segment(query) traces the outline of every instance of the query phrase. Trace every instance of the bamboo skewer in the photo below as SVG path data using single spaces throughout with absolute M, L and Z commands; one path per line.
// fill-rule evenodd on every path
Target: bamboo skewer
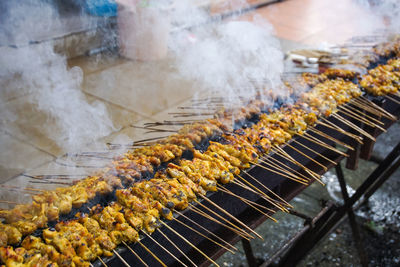
M 320 118 L 325 122 L 319 121 L 319 124 L 331 129 L 339 132 L 347 136 L 353 138 L 351 139 L 355 139 L 358 143 L 363 144 L 362 139 L 363 141 L 363 138 L 355 134 L 350 133 L 346 131 L 340 127 L 330 121 L 325 118 Z
M 171 231 L 177 235 L 188 244 L 200 253 L 208 260 L 212 263 L 219 267 L 219 265 L 209 257 L 202 251 L 195 246 L 180 234 L 172 228 L 165 223 L 161 221 L 160 222 Z
M 219 214 L 212 210 L 211 209 L 200 202 L 196 200 L 195 200 L 197 204 L 201 206 L 201 207 L 205 209 L 209 212 L 213 214 L 227 223 L 238 230 L 240 232 L 246 236 L 248 236 L 248 237 L 253 239 L 256 238 L 242 229 L 237 225 L 227 219 Z
M 246 232 L 246 236 L 242 231 L 237 230 L 237 229 L 223 223 L 219 221 L 203 211 L 196 207 L 192 205 L 193 206 L 189 206 L 189 209 L 198 214 L 226 228 L 230 230 L 242 238 L 243 238 L 249 241 L 250 239 L 249 235 Z M 222 217 L 225 222 L 226 219 Z M 251 236 L 251 238 L 255 238 L 253 237 Z M 230 223 L 229 220 L 228 222 Z
M 362 96 L 358 98 L 353 99 L 355 100 L 354 101 L 360 104 L 365 106 L 366 105 L 371 109 L 379 111 L 381 114 L 381 116 L 383 116 L 389 119 L 394 121 L 397 120 L 397 117 L 391 114 L 381 107 L 377 105 L 371 101 Z
M 376 139 L 368 133 L 362 129 L 351 122 L 347 120 L 338 114 L 336 113 L 334 113 L 330 116 L 332 116 L 340 121 L 345 124 L 357 131 L 361 134 L 369 138 L 373 141 L 376 141 Z
M 130 267 L 131 267 L 123 258 L 114 248 L 113 250 L 114 254 L 120 259 L 125 266 Z
M 187 216 L 180 212 L 175 210 L 175 212 L 195 225 L 217 239 L 223 243 L 227 246 L 234 250 L 239 250 L 236 247 L 227 242 L 223 239 L 206 228 L 198 223 Z
M 223 245 L 219 243 L 207 236 L 193 228 L 179 220 L 178 218 L 174 218 L 175 220 L 176 221 L 186 227 L 192 231 L 205 238 L 213 243 L 230 252 L 233 254 L 235 254 L 235 252 Z
M 261 207 L 269 210 L 270 211 L 274 211 L 259 205 L 259 204 L 242 197 L 239 196 L 235 194 L 229 190 L 222 187 L 220 187 L 220 190 L 223 192 L 233 196 L 241 200 L 248 205 L 262 214 L 268 218 L 274 221 L 275 222 L 277 222 L 278 221 L 266 213 L 262 211 L 258 208 L 255 206 L 261 206 Z
M 241 177 L 243 180 L 244 181 L 250 185 L 243 184 L 243 182 L 239 180 L 234 181 L 233 184 L 235 184 L 259 196 L 269 203 L 277 208 L 282 211 L 286 212 L 287 210 L 285 207 L 281 206 L 279 202 L 273 199 L 267 195 L 262 191 L 247 181 Z M 251 187 L 248 186 L 251 185 Z
M 348 116 L 360 122 L 372 127 L 377 128 L 382 131 L 385 132 L 387 130 L 378 125 L 374 123 L 369 121 L 361 116 L 357 114 L 351 114 L 348 110 L 344 109 L 339 109 L 339 112 L 343 113 L 343 114 Z
M 197 266 L 181 249 L 173 242 L 171 242 L 173 241 L 169 239 L 167 235 L 162 232 L 158 227 L 157 229 L 160 233 L 167 241 L 173 245 L 173 247 L 179 251 L 193 266 Z
M 103 266 L 108 267 L 108 265 L 102 260 L 100 256 L 97 256 L 97 257 L 102 264 Z M 147 265 L 147 267 L 148 267 L 148 266 Z
M 354 99 L 355 100 L 350 101 L 349 104 L 357 108 L 367 112 L 373 115 L 380 117 L 384 117 L 388 119 L 392 120 L 391 117 L 387 116 L 386 114 L 375 108 L 367 104 L 360 101 L 358 101 Z
M 222 212 L 235 221 L 252 233 L 258 237 L 263 240 L 262 236 L 260 235 L 256 232 L 241 221 L 235 217 L 219 206 L 215 203 L 210 200 L 205 196 L 202 196 L 202 198 L 215 207 Z
M 285 173 L 290 176 L 294 177 L 294 178 L 307 183 L 309 180 L 308 178 L 304 178 L 304 176 L 297 172 L 292 170 L 290 171 L 269 160 L 265 160 L 261 158 L 257 159 L 262 163 L 274 168 L 275 168 Z M 283 165 L 289 169 L 291 169 L 291 168 L 285 165 Z
M 381 107 L 364 97 L 362 96 L 358 99 L 356 99 L 356 101 L 358 100 L 367 104 L 368 105 L 369 105 L 383 113 L 389 118 L 387 119 L 397 120 L 397 117 L 393 115 Z
M 326 157 L 320 153 L 314 150 L 295 140 L 292 141 L 292 142 L 297 144 L 301 146 L 310 151 L 316 155 L 333 164 L 333 165 L 337 165 L 338 164 L 334 161 Z
M 143 231 L 144 234 L 155 243 L 165 251 L 178 262 L 182 264 L 182 265 L 187 267 L 187 265 L 185 264 L 178 258 L 172 253 L 163 246 L 150 235 Z
M 392 97 L 388 95 L 386 95 L 384 96 L 395 103 L 400 105 L 400 101 L 396 99 L 395 99 Z
M 291 205 L 277 194 L 274 192 L 269 188 L 263 184 L 250 174 L 246 172 L 244 172 L 246 175 L 259 184 L 270 193 L 278 199 L 287 206 L 291 208 L 293 208 L 293 206 Z M 239 176 L 241 178 L 244 180 L 246 180 L 243 177 Z
M 0 203 L 2 203 L 14 205 L 20 205 L 23 203 L 14 202 L 14 201 L 0 200 Z
M 166 267 L 168 266 L 164 264 L 163 261 L 162 261 L 149 249 L 141 242 L 138 239 L 137 244 L 138 242 L 141 247 L 142 245 L 142 249 L 143 248 L 155 259 L 164 267 Z
M 318 180 L 320 179 L 320 175 L 319 175 L 313 171 L 301 164 L 292 157 L 284 150 L 280 147 L 278 146 L 274 146 L 273 149 L 273 151 L 277 153 L 277 155 L 281 156 L 281 157 L 290 161 L 294 164 L 300 167 L 306 171 L 308 173 L 315 179 Z
M 306 185 L 307 183 L 301 180 L 301 178 L 294 178 L 293 175 L 288 175 L 279 171 L 275 170 L 272 169 L 262 165 L 254 162 L 249 162 L 264 169 L 279 175 L 289 179 Z
M 280 164 L 288 169 L 289 172 L 296 173 L 300 178 L 301 176 L 302 180 L 308 183 L 310 180 L 310 178 L 287 165 L 281 162 L 273 157 L 269 155 L 268 155 L 263 158 L 259 159 L 262 162 L 267 162 L 273 166 L 279 167 L 285 169 L 282 167 L 278 165 Z
M 298 135 L 298 136 L 316 144 L 323 147 L 328 149 L 345 157 L 348 157 L 349 155 L 341 151 L 334 147 L 323 142 L 319 139 L 306 132 L 302 135 Z
M 124 241 L 122 241 L 122 242 L 130 251 L 135 257 L 139 259 L 142 264 L 147 267 L 149 267 L 139 255 Z
M 373 121 L 381 125 L 382 126 L 384 126 L 384 123 L 376 118 L 373 117 L 367 114 L 361 110 L 355 108 L 350 105 L 345 105 L 347 106 L 342 105 L 344 106 L 340 106 L 340 108 L 345 109 L 351 110 L 352 111 L 358 114 L 363 117 L 368 118 L 368 119 Z
M 350 145 L 339 140 L 317 129 L 313 127 L 310 127 L 310 131 L 315 133 L 319 135 L 340 145 L 350 150 L 354 151 L 354 148 Z M 304 134 L 309 135 L 312 137 L 317 138 L 307 133 Z M 322 142 L 321 140 L 317 139 L 318 141 Z M 341 152 L 340 150 L 339 152 Z
M 325 172 L 328 170 L 327 167 L 322 164 L 309 156 L 296 148 L 288 143 L 285 145 L 287 146 L 303 156 L 315 163 L 321 167 L 322 167 Z

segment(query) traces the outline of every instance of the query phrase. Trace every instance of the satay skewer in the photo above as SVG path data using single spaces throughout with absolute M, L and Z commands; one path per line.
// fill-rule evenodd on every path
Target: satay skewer
M 275 222 L 277 222 L 277 220 L 272 217 L 265 212 L 264 212 L 255 206 L 263 206 L 261 205 L 254 205 L 258 203 L 256 203 L 245 198 L 241 197 L 236 194 L 235 194 L 229 190 L 226 189 L 222 187 L 218 188 L 223 192 L 227 194 L 231 195 L 239 199 L 249 206 L 251 207 L 265 216 L 270 219 L 274 221 Z M 264 206 L 263 208 L 265 208 Z
M 227 242 L 223 239 L 206 228 L 182 213 L 176 210 L 174 211 L 180 216 L 181 216 L 189 221 L 198 227 L 206 232 L 210 235 L 217 239 L 221 242 L 228 246 L 232 249 L 237 251 L 238 249 L 234 246 Z M 219 186 L 222 188 L 224 187 Z
M 317 134 L 318 135 L 323 137 L 327 139 L 348 149 L 353 150 L 355 149 L 350 145 L 335 138 L 313 127 L 310 127 L 308 130 Z M 305 135 L 309 135 L 315 138 L 317 137 L 315 137 L 306 132 Z M 318 139 L 319 142 L 323 143 L 322 141 Z M 326 144 L 325 142 L 324 144 Z M 340 150 L 339 152 L 341 152 Z M 345 154 L 344 156 L 346 156 Z
M 102 260 L 100 256 L 97 256 L 97 260 L 98 258 L 99 260 L 102 264 L 104 267 L 108 267 L 108 265 Z M 147 267 L 148 267 L 148 266 L 147 265 Z
M 208 207 L 202 204 L 201 202 L 197 201 L 196 200 L 197 205 L 201 206 L 203 208 L 209 212 L 214 215 L 218 218 L 222 220 L 229 225 L 233 227 L 238 231 L 249 238 L 254 239 L 255 237 L 249 233 L 245 231 L 237 225 L 230 221 L 226 218 L 214 211 Z
M 355 139 L 358 143 L 363 144 L 362 139 L 363 141 L 363 138 L 355 134 L 350 133 L 347 131 L 346 131 L 337 125 L 330 121 L 325 118 L 320 118 L 325 122 L 319 121 L 319 124 L 331 129 L 339 132 L 347 136 L 353 138 L 351 139 Z
M 306 183 L 309 182 L 309 179 L 297 172 L 293 170 L 289 167 L 287 165 L 281 164 L 284 166 L 288 168 L 289 169 L 286 169 L 283 167 L 275 163 L 265 159 L 259 158 L 258 161 L 266 165 L 279 170 L 291 176 L 296 179 L 298 179 Z
M 301 164 L 292 157 L 284 150 L 280 147 L 279 146 L 276 146 L 272 147 L 272 149 L 276 154 L 283 158 L 288 160 L 294 164 L 302 168 L 303 169 L 315 179 L 318 180 L 320 179 L 320 175 L 319 175 L 313 171 Z
M 344 109 L 339 109 L 339 113 L 340 112 L 345 115 L 348 116 L 353 119 L 372 127 L 377 128 L 382 131 L 385 132 L 387 130 L 378 125 L 372 122 L 367 120 L 367 119 L 357 114 L 352 114 L 348 111 Z
M 212 263 L 219 267 L 219 265 L 213 260 L 202 251 L 199 249 L 184 237 L 176 231 L 171 227 L 169 226 L 165 223 L 161 221 L 160 221 L 163 225 L 178 236 L 188 244 L 201 254 L 208 260 Z
M 340 108 L 344 108 L 349 109 L 359 114 L 359 115 L 369 119 L 381 125 L 381 126 L 385 126 L 385 123 L 384 123 L 380 120 L 369 115 L 363 110 L 360 110 L 350 105 L 345 105 L 347 106 L 342 105 L 344 106 L 340 106 Z
M 341 151 L 337 149 L 337 148 L 327 144 L 327 143 L 322 142 L 321 140 L 312 135 L 308 133 L 304 133 L 303 135 L 298 135 L 298 136 L 316 144 L 323 147 L 328 149 L 332 151 L 345 157 L 346 157 L 350 156 L 344 152 Z M 354 150 L 353 148 L 352 150 Z
M 120 259 L 125 266 L 130 267 L 131 267 L 115 249 L 113 249 L 114 254 Z
M 385 95 L 386 98 L 394 102 L 395 103 L 400 105 L 400 101 L 388 95 Z
M 309 148 L 311 147 L 306 146 L 300 142 L 296 141 L 297 140 L 292 140 L 292 142 L 297 144 L 310 151 L 316 155 L 333 164 L 333 165 L 337 165 L 338 164 L 334 161 L 330 159 L 318 152 L 313 149 Z
M 286 174 L 281 172 L 267 167 L 257 163 L 253 162 L 250 162 L 253 164 L 264 169 L 279 175 L 294 181 L 307 185 L 307 183 L 303 181 L 302 180 L 301 178 L 297 177 L 293 177 L 293 174 L 291 175 Z
M 249 242 L 250 238 L 250 237 L 246 235 L 241 231 L 237 230 L 237 229 L 230 226 L 216 219 L 210 215 L 196 207 L 190 204 L 189 209 L 192 211 L 220 225 L 233 232 L 242 238 L 248 240 Z M 223 219 L 225 219 L 224 217 Z
M 326 166 L 317 161 L 303 152 L 293 146 L 288 143 L 285 144 L 285 145 L 292 149 L 301 155 L 305 157 L 315 163 L 322 168 L 326 172 L 328 170 Z
M 332 115 L 331 116 L 335 118 L 361 134 L 367 137 L 373 141 L 376 141 L 376 139 L 371 135 L 364 130 L 357 126 L 353 123 L 346 119 L 340 115 L 336 113 L 332 113 Z
M 280 203 L 267 195 L 262 191 L 247 181 L 245 180 L 249 185 L 244 184 L 241 180 L 237 180 L 233 182 L 232 183 L 257 195 L 264 199 L 266 201 L 280 210 L 286 212 L 287 210 L 284 206 L 280 205 Z M 250 184 L 251 186 L 251 187 L 249 186 Z
M 158 228 L 156 229 L 168 242 L 184 256 L 193 266 L 197 266 L 181 249 L 173 242 L 172 241 L 166 234 L 161 231 L 162 230 Z
M 186 224 L 177 218 L 174 218 L 174 220 L 178 222 L 180 224 L 184 226 L 190 230 L 201 236 L 205 238 L 211 242 L 224 249 L 227 251 L 232 252 L 230 253 L 235 254 L 235 252 L 223 245 L 207 236 Z
M 375 110 L 379 110 L 378 111 L 383 114 L 381 115 L 389 119 L 394 121 L 397 120 L 397 117 L 393 115 L 381 107 L 369 100 L 362 96 L 358 97 L 360 98 L 355 98 L 354 101 L 359 103 L 363 103 L 371 107 Z
M 164 267 L 167 267 L 167 265 L 149 249 L 141 242 L 138 239 L 137 243 L 143 248 L 155 259 Z
M 256 182 L 271 194 L 278 199 L 288 207 L 291 208 L 293 208 L 294 207 L 285 200 L 277 194 L 272 190 L 263 184 L 259 181 L 253 176 L 247 172 L 244 172 L 246 175 Z M 243 177 L 242 178 L 244 181 Z
M 144 266 L 149 267 L 139 255 L 124 241 L 121 242 L 126 246 L 124 247 L 127 247 L 134 256 L 139 259 L 139 260 Z
M 383 126 L 385 125 L 382 121 L 367 114 L 361 110 L 355 108 L 350 105 L 345 105 L 347 106 L 342 105 L 342 106 L 338 107 L 345 110 L 350 110 L 362 117 L 364 117 L 368 119 L 369 120 L 374 121 L 374 122 Z
M 187 265 L 183 263 L 183 262 L 167 249 L 163 246 L 149 234 L 145 233 L 147 232 L 142 231 L 143 235 L 144 234 L 155 243 L 165 251 L 178 262 L 182 264 L 182 265 L 187 267 Z
M 266 155 L 268 156 L 258 159 L 262 162 L 267 162 L 273 166 L 280 167 L 282 167 L 278 164 L 280 164 L 286 168 L 291 172 L 296 174 L 300 177 L 301 177 L 303 181 L 308 182 L 310 181 L 310 178 L 294 169 L 287 165 L 281 162 L 273 157 L 269 155 Z
M 258 237 L 263 240 L 263 237 L 256 232 L 241 221 L 222 208 L 212 201 L 210 200 L 205 196 L 201 196 L 202 198 L 212 205 L 225 214 L 232 219 L 238 223 L 246 229 Z M 196 201 L 199 203 L 201 202 Z

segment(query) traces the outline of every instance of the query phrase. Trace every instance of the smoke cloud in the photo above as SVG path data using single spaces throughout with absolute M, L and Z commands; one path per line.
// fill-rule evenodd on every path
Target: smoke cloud
M 0 33 L 1 46 L 0 51 L 0 69 L 1 97 L 0 106 L 2 115 L 1 120 L 6 129 L 12 134 L 19 129 L 9 126 L 16 122 L 21 122 L 22 117 L 30 117 L 25 113 L 30 112 L 33 117 L 38 114 L 46 118 L 42 125 L 32 125 L 40 134 L 53 141 L 65 151 L 73 151 L 78 149 L 84 144 L 91 142 L 110 133 L 114 128 L 113 124 L 109 118 L 105 106 L 101 103 L 97 102 L 90 104 L 86 101 L 86 97 L 81 90 L 83 75 L 82 70 L 78 67 L 68 68 L 65 56 L 58 54 L 54 52 L 54 44 L 50 41 L 45 41 L 46 35 L 50 29 L 56 26 L 61 27 L 58 11 L 54 6 L 45 1 L 6 1 L 0 4 L 0 8 L 2 11 Z M 28 107 L 24 114 L 17 113 L 6 101 L 10 95 L 25 95 L 23 106 Z M 28 138 L 31 138 L 29 131 L 21 133 Z

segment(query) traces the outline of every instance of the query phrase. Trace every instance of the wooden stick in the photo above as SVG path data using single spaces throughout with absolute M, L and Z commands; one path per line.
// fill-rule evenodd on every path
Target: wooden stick
M 203 194 L 202 198 L 215 207 L 232 219 L 241 225 L 249 231 L 256 235 L 258 237 L 263 240 L 262 236 L 257 233 L 256 232 L 241 221 L 235 217 L 219 206 L 215 203 L 210 200 L 205 196 Z
M 186 227 L 194 232 L 210 241 L 215 244 L 232 253 L 233 254 L 235 254 L 235 252 L 223 245 L 214 240 L 200 232 L 186 224 L 179 220 L 177 219 L 179 218 L 174 218 L 175 220 L 176 221 Z
M 125 266 L 130 267 L 131 267 L 122 257 L 114 248 L 113 251 L 118 258 L 123 262 Z
M 337 165 L 337 162 L 334 161 L 330 159 L 316 151 L 295 140 L 292 140 L 292 142 L 297 144 L 301 146 L 310 151 L 316 155 L 333 164 L 333 165 Z
M 143 248 L 155 259 L 164 267 L 167 267 L 154 253 L 143 244 L 138 240 L 137 243 L 139 243 L 142 247 Z
M 22 205 L 22 203 L 14 202 L 14 201 L 0 200 L 0 203 L 10 204 L 15 205 Z
M 265 200 L 269 203 L 277 208 L 282 211 L 287 212 L 287 209 L 277 201 L 273 199 L 267 195 L 262 191 L 247 181 L 241 177 L 244 181 L 250 185 L 252 186 L 250 187 L 239 180 L 233 181 L 232 183 L 241 187 L 259 196 Z
M 330 116 L 332 116 L 340 121 L 345 124 L 357 131 L 361 134 L 371 139 L 371 140 L 375 142 L 376 140 L 375 138 L 365 131 L 348 120 L 347 120 L 343 117 L 336 113 L 334 113 Z
M 288 160 L 302 168 L 308 173 L 315 179 L 319 180 L 320 179 L 320 175 L 319 175 L 313 171 L 301 164 L 292 157 L 284 150 L 280 147 L 278 146 L 274 146 L 273 149 L 279 153 L 276 154 L 280 156 L 283 158 L 288 159 Z
M 300 179 L 302 178 L 293 178 L 292 175 L 288 175 L 279 171 L 275 170 L 272 169 L 262 165 L 252 162 L 251 163 L 260 167 L 264 169 L 279 175 L 294 181 L 297 182 L 307 185 L 307 183 L 305 183 L 305 182 Z
M 309 181 L 308 179 L 304 179 L 296 175 L 292 172 L 291 172 L 276 164 L 272 163 L 268 161 L 264 161 L 263 159 L 259 158 L 258 161 L 273 168 L 277 169 L 290 176 L 297 180 L 302 181 L 307 183 Z M 264 167 L 262 164 L 260 167 Z
M 160 247 L 172 257 L 178 262 L 182 264 L 182 265 L 187 267 L 187 265 L 185 264 L 178 258 L 163 246 L 158 242 L 150 235 L 148 234 L 144 231 L 141 232 L 143 233 L 150 239 Z
M 361 116 L 357 114 L 351 113 L 347 110 L 342 107 L 343 108 L 338 111 L 360 122 L 370 126 L 373 127 L 377 128 L 382 131 L 385 132 L 387 130 L 378 125 L 374 123 L 369 121 Z
M 380 111 L 385 114 L 388 118 L 389 119 L 396 121 L 397 119 L 397 117 L 393 115 L 381 107 L 377 105 L 371 101 L 362 96 L 361 95 L 360 100 L 369 105 Z
M 278 221 L 266 213 L 262 211 L 258 208 L 255 206 L 261 206 L 261 207 L 270 211 L 274 211 L 270 209 L 262 206 L 257 203 L 254 202 L 242 197 L 235 194 L 229 190 L 225 188 L 221 187 L 220 186 L 220 190 L 223 192 L 233 196 L 239 199 L 248 205 L 262 214 L 268 218 L 274 221 L 275 222 L 277 222 Z
M 180 234 L 172 228 L 162 221 L 160 221 L 161 223 L 171 231 L 177 235 L 182 239 L 188 244 L 200 253 L 208 260 L 212 263 L 219 267 L 219 265 L 209 257 L 202 251 L 195 246 Z
M 298 135 L 298 136 L 314 143 L 328 149 L 345 157 L 348 157 L 349 155 L 339 150 L 334 147 L 327 144 L 323 142 L 319 139 L 306 132 L 302 135 Z
M 103 265 L 103 266 L 108 267 L 108 265 L 102 260 L 100 256 L 97 256 L 97 257 Z M 147 267 L 148 267 L 148 266 L 147 265 Z
M 241 231 L 237 230 L 237 229 L 223 223 L 219 221 L 203 211 L 196 207 L 192 205 L 193 206 L 189 206 L 189 209 L 198 214 L 216 223 L 221 225 L 226 228 L 230 230 L 241 237 L 249 241 L 250 239 L 250 237 L 246 235 Z M 226 219 L 222 217 L 224 221 Z M 252 236 L 251 238 L 253 238 Z
M 296 148 L 288 143 L 285 144 L 285 145 L 294 150 L 298 153 L 310 160 L 312 161 L 321 167 L 322 167 L 325 172 L 328 170 L 327 167 L 322 164 L 306 154 Z
M 273 166 L 284 168 L 279 165 L 280 164 L 289 170 L 290 172 L 295 173 L 300 177 L 302 178 L 302 180 L 308 183 L 310 180 L 310 178 L 294 169 L 287 165 L 281 162 L 273 157 L 269 155 L 265 156 L 265 157 L 258 159 L 262 162 L 267 162 Z
M 291 208 L 293 208 L 293 206 L 291 205 L 277 194 L 269 188 L 256 179 L 256 178 L 247 172 L 242 172 L 244 173 L 250 178 L 254 181 L 256 182 L 271 194 L 278 199 L 287 206 Z M 244 180 L 245 180 L 244 178 L 239 175 L 238 176 Z
M 169 239 L 167 235 L 162 232 L 158 227 L 157 229 L 163 237 L 171 243 L 185 258 L 192 264 L 194 265 L 192 266 L 197 266 L 181 249 L 173 242 Z
M 131 247 L 124 241 L 121 242 L 131 251 L 133 255 L 141 261 L 141 263 L 147 267 L 149 267 L 144 261 Z
M 230 225 L 235 228 L 240 232 L 246 236 L 250 238 L 254 239 L 255 237 L 245 231 L 238 226 L 227 219 L 209 208 L 200 202 L 196 200 L 195 201 L 196 203 L 205 209 L 209 212 L 213 214 Z
M 400 105 L 400 101 L 396 99 L 395 99 L 392 97 L 388 95 L 386 95 L 384 96 L 395 103 Z
M 344 147 L 353 151 L 354 151 L 354 148 L 350 145 L 339 140 L 317 129 L 313 127 L 310 127 L 309 129 L 310 131 L 315 133 L 319 135 L 320 136 L 325 137 L 325 138 L 334 142 Z M 321 140 L 317 139 L 319 141 L 323 143 Z M 305 134 L 310 135 L 306 132 Z M 311 135 L 311 136 L 315 138 L 317 137 L 315 137 Z M 341 152 L 340 149 L 339 152 Z M 325 142 L 324 144 L 326 144 Z
M 353 99 L 347 104 L 358 108 L 371 114 L 380 117 L 384 117 L 391 120 L 391 118 L 388 118 L 386 114 L 375 108 L 359 100 Z
M 209 234 L 225 244 L 226 245 L 230 247 L 230 248 L 234 250 L 239 250 L 236 247 L 227 242 L 223 239 L 206 228 L 190 218 L 182 213 L 176 210 L 175 211 L 175 212 L 184 218 L 191 222 L 195 225 L 207 232 Z M 223 188 L 222 186 L 219 187 Z
M 362 139 L 363 141 L 363 138 L 359 136 L 348 132 L 343 129 L 325 118 L 320 118 L 325 122 L 319 121 L 319 124 L 331 129 L 332 129 L 341 133 L 356 140 L 358 143 L 363 144 Z
M 368 118 L 368 119 L 373 121 L 383 126 L 384 126 L 384 123 L 376 118 L 373 117 L 367 114 L 361 110 L 358 109 L 350 105 L 343 106 L 343 105 L 339 107 L 342 108 L 348 109 L 360 115 L 361 116 Z

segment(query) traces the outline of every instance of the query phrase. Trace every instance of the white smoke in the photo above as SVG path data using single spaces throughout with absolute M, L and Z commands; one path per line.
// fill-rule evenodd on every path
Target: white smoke
M 280 49 L 279 41 L 273 35 L 273 27 L 266 21 L 257 18 L 255 22 L 239 21 L 232 18 L 226 21 L 219 21 L 207 24 L 211 19 L 210 15 L 204 10 L 186 3 L 177 6 L 171 20 L 175 21 L 185 29 L 174 34 L 170 42 L 170 46 L 177 60 L 177 68 L 180 74 L 187 79 L 194 80 L 199 89 L 207 90 L 211 93 L 216 91 L 225 97 L 227 106 L 238 104 L 240 99 L 248 100 L 254 97 L 260 87 L 277 88 L 280 84 L 280 76 L 283 71 L 283 54 Z M 225 1 L 230 3 L 233 7 L 232 1 Z
M 1 5 L 2 13 L 0 32 L 1 45 L 0 50 L 0 81 L 2 85 L 1 92 L 1 121 L 12 135 L 16 128 L 11 128 L 7 126 L 21 119 L 19 114 L 14 113 L 12 107 L 7 106 L 3 100 L 10 94 L 22 95 L 27 94 L 24 105 L 30 107 L 32 114 L 40 114 L 46 118 L 43 124 L 34 126 L 42 135 L 52 140 L 65 151 L 73 151 L 79 148 L 84 144 L 91 142 L 110 133 L 114 127 L 108 116 L 105 106 L 98 102 L 89 104 L 81 90 L 83 75 L 82 71 L 79 67 L 68 68 L 66 58 L 62 55 L 55 53 L 52 41 L 43 41 L 48 30 L 56 25 L 61 28 L 57 10 L 51 5 L 44 1 L 7 1 Z M 29 132 L 22 132 L 27 138 L 31 137 Z M 41 40 L 36 44 L 31 43 L 35 40 Z M 25 118 L 28 114 L 23 114 Z

